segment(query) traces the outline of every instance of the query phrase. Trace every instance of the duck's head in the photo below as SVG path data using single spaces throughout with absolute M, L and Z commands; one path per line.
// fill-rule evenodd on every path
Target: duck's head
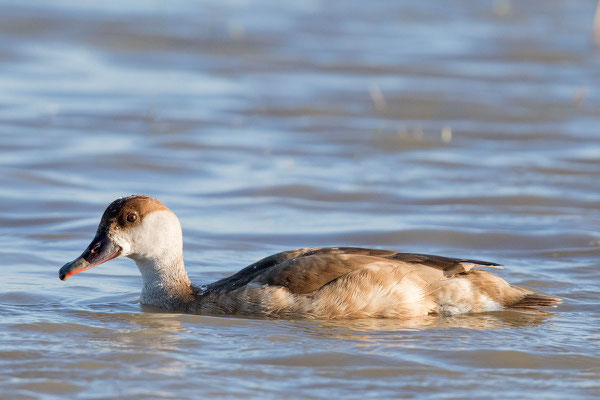
M 162 203 L 151 197 L 140 195 L 135 195 L 114 200 L 107 208 L 101 218 L 95 237 L 83 253 L 76 259 L 64 265 L 59 272 L 59 278 L 64 281 L 71 276 L 115 258 L 124 257 L 130 257 L 138 262 L 148 261 L 152 262 L 182 254 L 182 237 L 181 228 L 178 218 Z

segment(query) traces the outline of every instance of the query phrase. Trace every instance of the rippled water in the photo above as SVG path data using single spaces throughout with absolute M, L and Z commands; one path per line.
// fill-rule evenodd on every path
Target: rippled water
M 0 282 L 0 398 L 24 398 L 242 398 L 594 398 L 600 391 L 600 280 L 600 50 L 591 42 L 594 1 L 336 2 L 156 1 L 84 4 L 73 1 L 3 1 L 0 16 L 0 246 L 3 273 Z M 508 265 L 500 274 L 509 281 L 563 297 L 565 303 L 548 316 L 496 313 L 414 321 L 370 320 L 328 322 L 260 320 L 155 313 L 141 310 L 138 301 L 141 279 L 131 260 L 116 260 L 62 282 L 57 277 L 58 268 L 79 254 L 91 240 L 102 210 L 115 197 L 139 192 L 157 197 L 178 214 L 183 223 L 185 256 L 191 280 L 200 283 L 219 279 L 264 256 L 285 249 L 308 246 L 351 245 L 487 259 Z

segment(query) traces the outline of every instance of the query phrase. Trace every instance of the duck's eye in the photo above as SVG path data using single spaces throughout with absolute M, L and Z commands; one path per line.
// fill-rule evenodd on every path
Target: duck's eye
M 138 217 L 137 214 L 133 213 L 129 213 L 126 218 L 127 221 L 131 223 L 135 222 L 136 221 Z

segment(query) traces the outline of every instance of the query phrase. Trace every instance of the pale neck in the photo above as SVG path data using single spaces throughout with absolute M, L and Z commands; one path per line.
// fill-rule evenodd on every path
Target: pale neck
M 187 302 L 193 299 L 191 284 L 186 272 L 182 254 L 178 254 L 171 257 L 164 257 L 148 259 L 134 259 L 141 273 L 143 281 L 143 287 L 140 298 L 141 304 L 149 304 L 168 309 L 176 308 L 182 302 Z

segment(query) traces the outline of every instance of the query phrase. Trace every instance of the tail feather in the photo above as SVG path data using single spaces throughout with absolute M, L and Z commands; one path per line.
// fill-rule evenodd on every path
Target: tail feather
M 508 305 L 507 308 L 512 309 L 530 309 L 538 307 L 555 307 L 562 303 L 562 301 L 560 298 L 539 293 L 529 293 L 516 302 Z

